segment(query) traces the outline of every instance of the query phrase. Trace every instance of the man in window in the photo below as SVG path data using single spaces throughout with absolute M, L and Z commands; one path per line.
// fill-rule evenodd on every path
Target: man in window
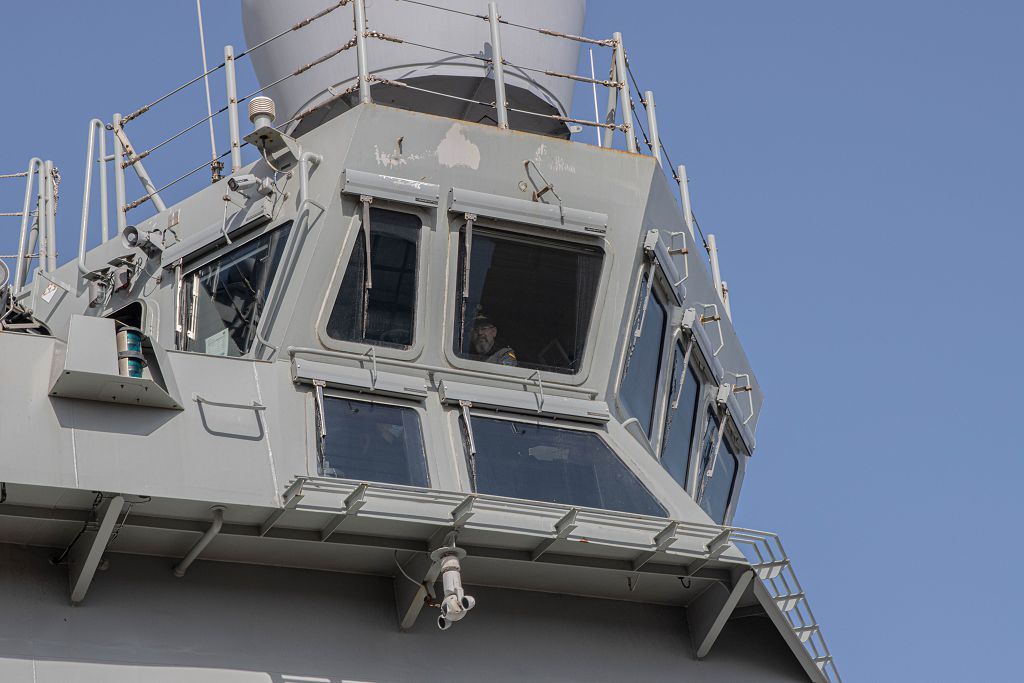
M 474 360 L 510 366 L 518 366 L 517 356 L 512 348 L 501 344 L 497 341 L 498 329 L 494 322 L 487 316 L 479 313 L 475 318 L 470 340 L 471 352 L 468 356 Z

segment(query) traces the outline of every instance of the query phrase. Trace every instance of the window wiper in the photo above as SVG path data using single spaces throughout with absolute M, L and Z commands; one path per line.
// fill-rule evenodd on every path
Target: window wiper
M 718 422 L 718 430 L 716 439 L 713 450 L 709 459 L 710 460 L 703 474 L 700 487 L 696 501 L 699 505 L 702 502 L 707 485 L 713 477 L 725 429 L 727 414 L 722 414 Z
M 363 339 L 367 334 L 369 311 L 369 294 L 373 287 L 372 270 L 371 228 L 370 209 L 373 199 L 370 195 L 361 195 L 360 200 L 362 207 L 362 229 L 364 241 L 365 267 L 361 329 Z
M 472 403 L 468 401 L 462 400 L 458 402 L 461 410 L 461 416 L 466 428 L 467 446 L 470 478 L 473 492 L 477 492 L 476 452 L 477 453 L 471 418 L 470 410 Z
M 314 380 L 315 393 L 314 400 L 315 406 L 316 438 L 316 450 L 319 468 L 321 473 L 326 469 L 326 459 L 325 444 L 327 433 L 323 390 L 326 384 L 323 380 Z
M 672 411 L 675 412 L 678 408 L 680 400 L 682 395 L 694 343 L 694 336 L 691 334 L 684 353 L 684 357 L 678 383 L 678 389 L 672 404 Z
M 474 222 L 478 219 L 476 214 L 467 213 L 465 216 L 466 223 L 465 230 L 465 248 L 463 268 L 463 283 L 461 295 L 461 316 L 460 345 L 459 349 L 463 353 L 465 349 L 464 339 L 466 326 L 466 311 L 470 290 L 470 272 L 472 252 L 472 239 Z

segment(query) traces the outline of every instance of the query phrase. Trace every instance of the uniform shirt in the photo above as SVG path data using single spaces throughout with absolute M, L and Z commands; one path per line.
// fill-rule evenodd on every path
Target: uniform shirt
M 485 362 L 510 366 L 517 366 L 518 362 L 517 357 L 513 349 L 509 347 L 503 347 L 488 357 L 487 357 Z
M 510 347 L 496 344 L 491 348 L 497 348 L 497 350 L 489 354 L 467 354 L 470 359 L 478 361 L 509 366 L 518 366 L 518 362 L 516 352 Z

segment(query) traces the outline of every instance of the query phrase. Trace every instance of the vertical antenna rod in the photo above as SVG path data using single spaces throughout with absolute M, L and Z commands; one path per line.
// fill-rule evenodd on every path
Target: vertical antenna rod
M 593 100 L 595 111 L 595 121 L 601 121 L 598 99 L 595 67 L 594 62 L 593 49 L 589 48 L 589 53 L 591 77 L 592 81 Z M 595 131 L 598 147 L 602 147 L 601 128 L 599 127 L 595 127 Z
M 201 0 L 196 0 L 197 13 L 203 72 L 211 147 L 211 178 L 214 183 L 221 178 L 220 170 L 224 167 L 218 160 L 217 148 L 215 140 L 215 132 L 212 114 L 211 98 L 205 41 L 205 36 L 202 13 Z

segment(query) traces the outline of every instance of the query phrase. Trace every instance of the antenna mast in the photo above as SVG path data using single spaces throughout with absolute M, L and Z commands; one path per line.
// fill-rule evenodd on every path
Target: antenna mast
M 223 163 L 218 160 L 213 119 L 206 51 L 202 12 L 201 0 L 196 0 L 197 13 L 203 72 L 211 147 L 211 182 L 217 182 L 222 176 Z

